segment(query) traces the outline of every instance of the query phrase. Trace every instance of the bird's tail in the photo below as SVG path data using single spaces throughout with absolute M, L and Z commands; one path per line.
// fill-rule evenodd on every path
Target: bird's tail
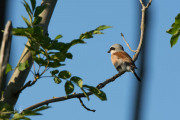
M 135 76 L 140 83 L 141 81 L 141 80 L 139 76 L 137 75 L 135 71 L 132 71 L 132 72 Z

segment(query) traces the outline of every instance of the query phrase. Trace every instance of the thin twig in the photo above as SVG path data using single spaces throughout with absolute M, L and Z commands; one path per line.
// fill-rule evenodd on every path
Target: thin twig
M 153 0 L 150 0 L 146 6 L 146 8 L 147 8 L 151 5 L 152 1 Z
M 17 95 L 22 92 L 25 88 L 30 87 L 36 83 L 38 79 L 35 77 L 33 81 L 29 81 L 15 94 Z
M 34 64 L 34 60 L 33 63 L 34 72 L 36 75 L 35 65 Z
M 121 33 L 121 35 L 126 44 L 131 51 L 136 53 L 136 50 L 132 50 L 130 46 L 126 40 L 125 39 L 123 33 Z
M 86 107 L 80 97 L 78 98 L 81 104 L 86 110 L 94 112 L 97 110 L 92 110 Z
M 140 52 L 140 51 L 142 47 L 143 42 L 144 38 L 143 40 L 144 36 L 145 22 L 145 14 L 146 10 L 150 5 L 152 1 L 153 0 L 150 0 L 148 4 L 145 6 L 142 1 L 143 0 L 139 0 L 141 4 L 142 7 L 141 11 L 142 10 L 141 24 L 140 30 L 141 29 L 140 39 L 138 47 L 136 51 L 136 53 L 133 57 L 133 60 L 136 61 Z

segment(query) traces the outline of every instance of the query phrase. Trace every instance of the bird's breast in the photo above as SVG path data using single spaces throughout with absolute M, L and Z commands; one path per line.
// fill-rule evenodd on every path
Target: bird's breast
M 115 67 L 117 67 L 123 63 L 122 59 L 120 59 L 115 55 L 111 55 L 111 59 L 112 63 Z

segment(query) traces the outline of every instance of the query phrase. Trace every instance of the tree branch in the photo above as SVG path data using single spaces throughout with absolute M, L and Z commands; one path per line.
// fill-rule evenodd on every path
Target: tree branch
M 29 107 L 24 109 L 22 112 L 28 110 L 32 110 L 39 107 L 45 105 L 49 105 L 47 104 L 52 103 L 66 100 L 74 98 L 79 98 L 84 97 L 86 96 L 82 93 L 77 93 L 79 94 L 74 94 L 66 96 L 53 98 L 48 100 L 43 101 L 39 103 L 33 105 Z M 148 6 L 144 6 L 144 3 L 143 5 L 142 0 L 140 0 L 140 2 L 142 6 L 142 11 L 141 26 L 141 32 L 139 44 L 135 55 L 134 54 L 133 59 L 134 63 L 137 59 L 142 46 L 144 33 L 145 25 L 145 12 L 146 10 L 150 5 L 152 1 L 153 0 L 150 0 L 148 4 L 146 5 Z M 99 84 L 98 84 L 96 88 L 101 89 L 111 82 L 115 81 L 115 80 L 123 74 L 126 72 L 122 72 L 120 73 L 119 73 L 110 78 Z M 87 93 L 88 97 L 89 96 L 93 94 L 90 92 Z
M 146 10 L 150 5 L 152 1 L 153 0 L 150 0 L 148 4 L 145 6 L 142 1 L 143 0 L 139 0 L 141 4 L 142 7 L 141 11 L 142 10 L 141 24 L 140 30 L 141 29 L 140 39 L 138 47 L 136 51 L 136 53 L 133 57 L 133 60 L 136 61 L 140 52 L 143 42 L 144 35 L 145 25 L 145 16 Z
M 6 80 L 6 72 L 5 74 L 7 64 L 9 60 L 10 50 L 11 46 L 12 34 L 11 35 L 12 27 L 12 22 L 10 21 L 8 21 L 5 28 L 3 36 L 2 43 L 0 51 L 0 97 L 1 99 L 1 95 L 2 91 L 4 91 Z
M 121 33 L 121 35 L 126 44 L 131 51 L 136 53 L 136 50 L 132 50 L 130 46 L 126 40 L 125 39 L 123 33 Z
M 66 100 L 74 98 L 76 98 L 87 97 L 83 94 L 85 93 L 77 93 L 79 94 L 74 94 L 66 96 L 53 98 L 51 99 L 46 100 L 39 103 L 33 105 L 29 107 L 24 109 L 23 111 L 30 110 L 37 108 L 44 105 L 49 105 L 47 104 L 52 103 Z M 101 89 L 111 82 L 115 81 L 115 79 L 116 79 L 123 74 L 125 73 L 123 72 L 121 73 L 119 73 L 110 78 L 99 84 L 98 84 L 96 88 Z M 88 97 L 89 96 L 93 94 L 90 92 L 87 93 Z
M 13 106 L 15 105 L 17 100 L 19 96 L 19 95 L 16 94 L 22 87 L 28 75 L 32 65 L 33 60 L 30 52 L 27 47 L 25 47 L 20 59 L 23 64 L 27 59 L 30 67 L 23 71 L 20 71 L 17 69 L 16 68 L 7 86 L 2 99 L 0 100 L 2 101 L 9 104 Z M 48 25 L 53 12 L 54 8 L 56 4 L 57 0 L 42 0 L 42 5 L 45 4 L 47 5 L 46 9 L 40 14 L 40 17 L 42 17 L 42 19 L 39 25 L 43 28 L 45 34 L 47 33 Z M 29 41 L 28 39 L 27 45 L 30 46 Z

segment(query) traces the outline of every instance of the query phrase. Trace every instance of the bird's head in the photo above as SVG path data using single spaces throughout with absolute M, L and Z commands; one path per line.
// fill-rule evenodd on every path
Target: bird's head
M 111 46 L 109 51 L 107 52 L 112 54 L 116 52 L 124 51 L 124 48 L 119 44 L 115 44 Z

